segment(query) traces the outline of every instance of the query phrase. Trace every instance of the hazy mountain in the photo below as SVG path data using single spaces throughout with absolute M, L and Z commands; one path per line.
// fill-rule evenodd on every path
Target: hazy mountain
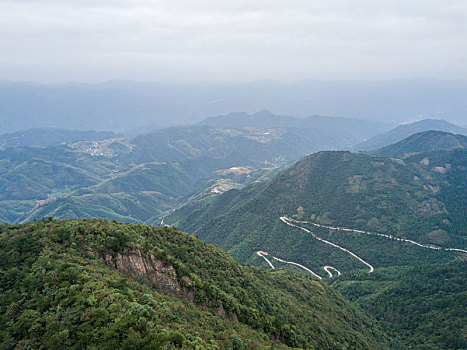
M 198 125 L 166 128 L 150 134 L 141 135 L 132 139 L 111 138 L 100 141 L 80 141 L 58 147 L 16 147 L 0 152 L 0 198 L 2 205 L 0 211 L 0 221 L 19 222 L 51 216 L 62 218 L 100 217 L 122 221 L 153 223 L 162 213 L 179 205 L 191 197 L 211 191 L 221 192 L 253 182 L 308 153 L 323 149 L 341 149 L 362 139 L 386 129 L 384 124 L 353 119 L 322 117 L 296 118 L 275 116 L 268 112 L 264 111 L 253 115 L 243 113 L 212 118 Z
M 112 132 L 98 132 L 91 130 L 72 130 L 49 128 L 37 128 L 33 129 L 29 129 L 7 134 L 0 135 L 0 149 L 10 147 L 41 146 L 48 146 L 57 145 L 63 143 L 72 143 L 85 140 L 90 141 L 98 141 L 109 138 L 115 138 L 120 136 Z
M 135 92 L 129 89 L 104 88 L 99 86 L 75 84 L 55 85 L 48 86 L 32 83 L 18 83 L 3 81 L 0 85 L 0 122 L 3 132 L 10 132 L 33 128 L 49 127 L 82 130 L 97 130 L 130 131 L 148 124 L 163 125 L 163 126 L 182 123 L 191 121 L 185 108 L 176 105 L 154 95 L 148 95 L 142 92 Z
M 360 119 L 345 118 L 341 117 L 313 116 L 299 118 L 287 116 L 280 116 L 272 114 L 270 111 L 264 110 L 253 114 L 241 113 L 234 113 L 213 117 L 207 118 L 196 125 L 220 128 L 243 128 L 247 127 L 266 128 L 306 129 L 309 132 L 313 132 L 315 137 L 320 133 L 325 133 L 327 137 L 332 137 L 332 132 L 335 132 L 342 139 L 364 137 L 369 134 L 377 132 L 377 130 L 390 130 L 390 125 L 385 123 Z M 347 136 L 343 131 L 345 128 L 348 134 Z
M 441 131 L 467 135 L 467 130 L 456 125 L 450 123 L 445 120 L 433 119 L 425 119 L 423 120 L 406 124 L 399 125 L 393 129 L 381 134 L 375 136 L 352 147 L 353 150 L 358 151 L 373 151 L 378 149 L 398 142 L 412 135 L 413 134 L 431 130 Z
M 55 349 L 79 349 L 94 347 L 101 349 L 129 348 L 138 349 L 207 349 L 215 347 L 229 349 L 309 348 L 332 349 L 340 348 L 387 349 L 387 337 L 374 321 L 325 284 L 309 277 L 284 271 L 272 272 L 240 265 L 217 247 L 207 245 L 193 237 L 173 229 L 86 219 L 82 221 L 63 221 L 43 220 L 23 225 L 0 225 L 0 345 L 4 348 L 24 347 Z
M 414 134 L 403 140 L 395 144 L 381 148 L 370 153 L 377 156 L 401 156 L 405 154 L 430 151 L 435 150 L 448 150 L 467 147 L 467 136 L 438 131 L 432 130 Z
M 140 130 L 145 125 L 166 126 L 195 123 L 206 117 L 238 111 L 252 113 L 266 109 L 277 115 L 294 115 L 300 117 L 315 115 L 341 116 L 379 121 L 395 124 L 424 117 L 441 117 L 464 126 L 467 113 L 467 81 L 445 81 L 430 79 L 414 79 L 376 82 L 348 81 L 325 81 L 307 80 L 292 84 L 288 84 L 271 81 L 261 81 L 245 83 L 189 84 L 184 85 L 153 83 L 140 83 L 129 81 L 111 81 L 100 84 L 88 84 L 78 83 L 58 85 L 43 85 L 32 83 L 0 82 L 0 121 L 4 133 L 38 127 L 54 127 L 72 129 L 90 129 L 129 132 Z
M 273 163 L 280 159 L 283 163 L 296 160 L 305 155 L 321 150 L 330 150 L 345 149 L 361 140 L 377 134 L 388 129 L 386 124 L 362 120 L 341 118 L 321 117 L 296 118 L 284 116 L 276 116 L 267 111 L 263 111 L 256 114 L 236 113 L 209 118 L 193 126 L 166 128 L 155 133 L 139 136 L 134 139 L 135 150 L 130 155 L 135 163 L 145 160 L 158 161 L 179 160 L 189 158 L 203 154 L 215 157 L 222 157 L 233 152 L 244 158 L 257 163 Z

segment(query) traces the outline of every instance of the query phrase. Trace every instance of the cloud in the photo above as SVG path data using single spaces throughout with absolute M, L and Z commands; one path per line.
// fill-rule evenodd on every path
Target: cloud
M 323 79 L 381 79 L 418 76 L 430 76 L 444 78 L 467 77 L 467 3 L 463 0 L 416 0 L 406 1 L 358 0 L 312 1 L 296 0 L 283 1 L 269 0 L 197 0 L 159 1 L 136 0 L 74 1 L 70 0 L 4 1 L 0 2 L 0 48 L 0 78 L 61 81 L 74 80 L 103 80 L 113 78 L 125 78 L 151 80 L 251 80 L 265 78 L 293 80 L 311 77 Z

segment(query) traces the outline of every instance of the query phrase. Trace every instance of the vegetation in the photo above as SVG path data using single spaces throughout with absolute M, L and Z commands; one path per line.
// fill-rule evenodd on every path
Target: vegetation
M 352 274 L 344 276 L 334 282 L 333 286 L 351 300 L 360 305 L 386 324 L 393 335 L 401 337 L 403 342 L 410 345 L 412 349 L 463 349 L 467 347 L 467 331 L 465 327 L 467 320 L 467 296 L 465 292 L 465 283 L 467 279 L 467 259 L 459 260 L 444 264 L 428 264 L 411 268 L 397 269 L 379 269 L 373 275 L 363 274 Z
M 164 129 L 130 139 L 117 138 L 115 134 L 54 129 L 35 129 L 16 134 L 0 136 L 0 149 L 15 145 L 0 152 L 0 200 L 6 210 L 0 212 L 0 222 L 23 222 L 44 217 L 71 218 L 98 217 L 134 222 L 154 223 L 162 213 L 217 187 L 216 182 L 229 185 L 221 186 L 220 192 L 230 188 L 238 188 L 267 176 L 282 166 L 308 153 L 325 148 L 342 148 L 383 129 L 382 124 L 350 119 L 318 117 L 303 118 L 277 117 L 265 111 L 254 115 L 240 114 L 211 118 L 197 125 Z M 60 141 L 72 142 L 71 144 L 45 147 L 22 147 L 26 145 L 50 145 Z M 248 173 L 227 172 L 231 167 L 251 169 Z
M 193 237 L 171 228 L 117 223 L 102 220 L 60 221 L 50 219 L 21 225 L 0 225 L 0 336 L 2 349 L 24 348 L 55 349 L 71 348 L 128 349 L 168 349 L 172 348 L 215 349 L 312 348 L 321 349 L 378 349 L 386 347 L 387 337 L 375 323 L 324 283 L 303 275 L 282 270 L 271 272 L 256 268 L 241 266 L 217 247 L 207 245 Z
M 243 263 L 270 268 L 264 260 L 254 253 L 259 250 L 267 251 L 274 256 L 304 265 L 320 275 L 344 295 L 386 324 L 393 337 L 402 339 L 405 348 L 422 349 L 465 349 L 466 300 L 465 296 L 466 262 L 464 253 L 423 248 L 415 245 L 386 238 L 354 232 L 331 230 L 304 223 L 299 225 L 310 230 L 320 237 L 348 249 L 375 267 L 374 273 L 368 273 L 368 267 L 348 253 L 319 241 L 303 230 L 288 226 L 278 219 L 284 214 L 294 219 L 338 227 L 343 227 L 396 236 L 443 247 L 457 247 L 465 249 L 467 220 L 466 216 L 467 196 L 465 184 L 467 164 L 467 154 L 465 148 L 449 151 L 434 151 L 409 155 L 402 159 L 378 157 L 342 152 L 322 152 L 308 157 L 269 181 L 248 186 L 241 190 L 232 190 L 220 196 L 208 198 L 186 205 L 165 218 L 165 223 L 172 223 L 209 242 L 218 244 Z M 339 277 L 329 278 L 323 269 L 326 265 L 335 267 L 343 274 Z M 276 267 L 291 267 L 272 260 Z
M 405 155 L 403 154 L 416 153 L 437 150 L 449 150 L 459 148 L 467 148 L 467 137 L 463 135 L 431 130 L 414 134 L 407 138 L 395 144 L 387 146 L 370 153 L 377 156 L 388 156 L 397 157 Z
M 253 253 L 258 250 L 266 250 L 277 256 L 292 260 L 310 267 L 321 267 L 342 257 L 352 260 L 349 256 L 314 239 L 304 231 L 287 226 L 279 220 L 281 214 L 318 223 L 393 235 L 399 237 L 417 240 L 421 243 L 452 247 L 464 248 L 467 223 L 465 215 L 467 204 L 465 186 L 466 150 L 455 150 L 447 152 L 433 152 L 411 156 L 402 160 L 339 152 L 321 152 L 308 157 L 269 181 L 249 186 L 242 190 L 232 190 L 218 197 L 208 198 L 186 205 L 165 218 L 165 222 L 197 235 L 208 242 L 218 244 L 242 262 L 255 264 L 262 261 Z M 440 251 L 430 251 L 413 247 L 412 254 L 400 260 L 383 261 L 395 249 L 408 250 L 407 244 L 381 238 L 376 239 L 356 234 L 332 233 L 338 239 L 347 244 L 362 246 L 362 250 L 376 267 L 391 264 L 405 264 L 430 257 L 444 261 L 446 255 Z M 376 250 L 366 250 L 365 245 L 378 241 L 381 249 L 388 247 L 388 254 L 379 256 Z M 424 158 L 429 159 L 429 165 L 425 165 Z M 450 252 L 450 256 L 454 257 L 456 253 Z M 327 231 L 319 233 L 327 235 Z

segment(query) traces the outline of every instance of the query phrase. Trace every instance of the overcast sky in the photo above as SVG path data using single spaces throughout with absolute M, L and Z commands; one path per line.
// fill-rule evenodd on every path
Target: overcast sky
M 42 81 L 47 82 L 85 81 L 96 82 L 112 79 L 125 79 L 180 82 L 191 81 L 248 81 L 262 79 L 293 81 L 309 78 L 328 80 L 362 79 L 367 80 L 420 77 L 453 78 L 467 79 L 467 0 L 461 0 L 268 0 L 99 0 L 0 0 L 0 79 Z

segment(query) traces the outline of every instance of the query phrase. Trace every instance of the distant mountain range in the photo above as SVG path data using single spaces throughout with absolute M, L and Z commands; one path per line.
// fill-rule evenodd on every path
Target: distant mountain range
M 91 139 L 116 135 L 102 133 L 88 134 L 91 140 L 71 142 L 67 145 L 40 147 L 12 147 L 0 152 L 0 221 L 14 222 L 31 220 L 51 216 L 62 218 L 77 217 L 100 217 L 122 221 L 154 223 L 162 213 L 175 207 L 194 196 L 240 187 L 276 172 L 280 167 L 311 153 L 324 149 L 343 149 L 363 139 L 387 129 L 385 124 L 353 119 L 324 117 L 296 118 L 275 116 L 267 111 L 251 115 L 243 113 L 209 119 L 197 125 L 166 128 L 152 133 L 130 138 L 107 138 L 96 142 Z M 87 134 L 82 133 L 47 129 L 43 138 L 37 129 L 17 134 L 23 137 L 10 139 L 21 143 L 34 142 L 43 146 L 55 140 L 73 139 Z
M 450 123 L 445 120 L 433 119 L 426 119 L 416 122 L 398 125 L 397 127 L 381 134 L 375 136 L 365 141 L 359 143 L 352 147 L 352 151 L 373 151 L 378 149 L 398 142 L 416 133 L 432 130 L 441 131 L 452 133 L 467 135 L 467 129 L 458 126 Z
M 430 130 L 411 135 L 407 138 L 392 145 L 384 147 L 370 153 L 377 156 L 401 156 L 405 154 L 430 151 L 435 150 L 449 150 L 463 148 L 467 148 L 467 137 L 463 135 L 449 133 L 441 131 Z
M 109 138 L 115 138 L 119 136 L 112 132 L 98 132 L 91 130 L 70 130 L 50 128 L 37 128 L 33 129 L 29 129 L 7 134 L 0 135 L 0 149 L 4 149 L 10 147 L 41 146 L 48 146 L 57 145 L 63 143 L 73 143 L 79 141 L 100 141 Z
M 238 111 L 253 113 L 266 109 L 277 115 L 292 115 L 303 117 L 314 115 L 342 116 L 383 122 L 394 125 L 409 120 L 428 118 L 443 118 L 464 126 L 467 113 L 467 81 L 444 81 L 432 79 L 414 79 L 373 82 L 351 81 L 336 81 L 330 82 L 307 80 L 292 84 L 269 81 L 261 81 L 246 83 L 190 84 L 183 85 L 152 83 L 140 83 L 129 81 L 111 81 L 100 84 L 73 83 L 60 85 L 43 85 L 35 83 L 1 81 L 0 86 L 0 124 L 4 133 L 39 127 L 53 127 L 71 129 L 109 130 L 126 133 L 139 132 L 147 125 L 158 127 L 196 123 L 207 117 Z

